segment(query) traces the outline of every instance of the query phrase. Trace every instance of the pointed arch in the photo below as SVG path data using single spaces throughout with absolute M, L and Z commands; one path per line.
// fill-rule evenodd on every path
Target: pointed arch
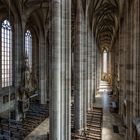
M 2 76 L 2 87 L 12 86 L 13 76 L 13 70 L 12 72 L 13 68 L 12 69 L 13 61 L 13 49 L 12 51 L 13 46 L 12 31 L 12 27 L 10 23 L 6 18 L 2 23 L 1 28 L 1 47 L 2 45 L 1 50 L 1 64 L 2 68 L 1 66 Z
M 30 29 L 26 30 L 25 35 L 25 54 L 26 58 L 28 61 L 29 67 L 31 71 L 32 69 L 32 35 L 30 30 L 28 30 Z

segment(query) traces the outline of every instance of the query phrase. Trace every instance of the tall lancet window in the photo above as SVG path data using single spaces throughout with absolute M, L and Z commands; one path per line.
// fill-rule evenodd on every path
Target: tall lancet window
M 25 34 L 25 52 L 26 58 L 28 61 L 28 65 L 30 69 L 31 72 L 32 70 L 32 36 L 30 30 L 27 30 Z
M 2 69 L 1 67 L 2 73 L 2 87 L 7 87 L 12 85 L 12 82 L 13 78 L 12 80 L 13 75 L 12 74 L 12 64 L 13 60 L 12 53 L 12 28 L 9 21 L 8 20 L 4 20 L 2 23 L 1 30 L 1 59 Z
M 103 52 L 103 73 L 107 73 L 107 66 L 108 68 L 107 63 L 108 59 L 107 58 L 107 51 L 105 49 Z

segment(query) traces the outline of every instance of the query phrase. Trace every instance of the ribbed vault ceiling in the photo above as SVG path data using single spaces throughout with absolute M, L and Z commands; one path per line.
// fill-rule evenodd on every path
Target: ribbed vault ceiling
M 78 0 L 80 1 L 81 1 L 81 5 L 86 16 L 88 16 L 88 19 L 90 27 L 93 32 L 94 36 L 96 40 L 97 45 L 102 48 L 111 48 L 114 41 L 115 37 L 118 27 L 123 3 L 124 0 Z M 49 11 L 48 13 L 49 7 L 49 0 L 16 0 L 12 3 L 13 5 L 13 9 L 15 12 L 16 13 L 22 13 L 22 9 L 24 8 L 24 13 L 25 11 L 26 16 L 30 15 L 32 12 L 37 11 L 43 15 L 40 17 L 44 17 L 42 19 L 45 23 L 49 23 L 47 22 L 49 19 Z M 72 0 L 72 6 L 77 7 L 77 0 Z M 4 3 L 8 3 L 8 0 L 2 1 L 4 0 L 0 0 L 0 4 L 2 5 Z
M 19 17 L 19 19 L 22 18 L 25 20 L 23 21 L 29 22 L 30 20 L 30 24 L 33 26 L 38 24 L 38 25 L 41 29 L 44 25 L 48 24 L 49 8 L 49 0 L 16 0 L 12 1 L 6 0 L 0 0 L 0 12 L 2 12 L 2 10 L 6 12 L 5 9 L 9 10 L 10 9 L 10 12 L 14 15 L 16 16 L 14 17 Z M 10 4 L 10 8 L 9 7 Z
M 91 0 L 88 7 L 88 13 L 90 25 L 93 31 L 94 35 L 96 39 L 96 41 L 99 47 L 104 48 L 111 48 L 117 31 L 120 18 L 120 16 L 123 4 L 123 0 Z

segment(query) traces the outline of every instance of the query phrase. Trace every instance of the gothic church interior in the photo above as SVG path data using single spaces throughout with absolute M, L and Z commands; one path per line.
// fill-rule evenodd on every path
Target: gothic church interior
M 0 140 L 140 140 L 140 76 L 140 0 L 0 0 Z

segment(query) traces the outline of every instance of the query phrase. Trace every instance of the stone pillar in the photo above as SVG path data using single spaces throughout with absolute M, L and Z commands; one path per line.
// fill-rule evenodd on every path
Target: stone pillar
M 103 56 L 101 51 L 100 56 L 100 76 L 102 79 L 103 71 Z
M 83 97 L 84 93 L 83 88 L 83 65 L 84 57 L 83 59 L 84 49 L 83 37 L 84 21 L 84 17 L 82 12 L 82 7 L 80 7 L 80 0 L 78 0 L 77 4 L 77 8 L 76 29 L 76 45 L 74 49 L 74 74 L 75 80 L 74 78 L 75 84 L 74 88 L 75 102 L 75 131 L 81 133 L 84 127 L 83 118 Z
M 109 50 L 107 50 L 107 75 L 109 72 Z
M 92 58 L 92 62 L 93 60 L 92 65 L 92 88 L 91 101 L 90 105 L 92 108 L 94 101 L 95 103 L 95 91 L 96 93 L 95 88 L 95 81 L 96 83 L 95 79 L 95 75 L 96 61 L 96 57 L 95 59 L 96 55 L 95 53 L 97 52 L 95 52 L 96 50 L 95 46 L 96 48 L 96 44 L 94 40 L 93 39 L 94 39 L 92 35 L 92 37 L 93 42 L 92 49 L 92 53 L 93 51 Z
M 111 74 L 111 50 L 109 50 L 108 53 L 108 73 Z
M 90 98 L 90 110 L 93 104 L 93 98 L 94 90 L 93 92 L 94 88 L 94 80 L 93 82 L 94 78 L 94 66 L 95 68 L 94 61 L 94 39 L 92 33 L 90 35 L 91 44 L 90 48 L 91 46 L 90 50 L 91 48 L 91 59 L 90 57 L 91 61 L 91 65 L 90 63 L 91 67 L 90 72 L 91 76 L 90 77 L 91 85 Z
M 15 66 L 14 69 L 15 74 L 14 81 L 15 87 L 19 87 L 22 83 L 23 85 L 21 78 L 22 80 L 21 75 L 22 74 L 21 71 L 22 61 L 25 61 L 23 60 L 22 59 L 22 58 L 24 50 L 22 49 L 23 47 L 23 43 L 22 45 L 23 41 L 24 33 L 22 33 L 22 28 L 21 24 L 17 19 L 17 23 L 15 23 L 15 30 L 14 37 L 16 38 L 15 41 L 15 47 L 14 60 L 15 64 L 13 65 Z
M 18 93 L 18 89 L 19 87 L 24 85 L 24 80 L 23 82 L 24 78 L 23 76 L 24 74 L 23 75 L 22 70 L 24 62 L 23 55 L 24 49 L 23 45 L 24 47 L 23 36 L 24 38 L 24 32 L 22 30 L 22 26 L 20 22 L 19 21 L 18 19 L 15 24 L 14 33 L 15 40 L 13 41 L 15 41 L 14 56 L 14 77 L 15 95 L 16 93 L 15 98 L 16 98 L 15 101 L 16 99 L 15 103 L 16 119 L 18 121 L 20 120 L 21 114 L 19 112 L 18 106 L 18 102 L 19 98 L 17 94 Z
M 46 104 L 47 98 L 47 88 L 46 83 L 47 85 L 46 79 L 47 81 L 46 73 L 47 69 L 46 68 L 46 46 L 47 48 L 45 41 L 45 37 L 42 35 L 40 35 L 39 44 L 39 69 L 40 81 L 39 79 L 40 83 L 39 81 L 40 93 L 40 100 L 41 104 Z
M 140 116 L 140 70 L 139 72 L 140 68 L 140 47 L 139 49 L 140 43 L 140 33 L 139 35 L 140 31 L 140 2 L 139 0 L 135 0 L 133 3 L 133 8 L 131 13 L 133 13 L 132 17 L 133 25 L 132 23 L 133 31 L 133 40 L 132 44 L 133 42 L 131 49 L 132 47 L 132 51 L 131 54 L 133 51 L 133 109 L 132 107 L 133 114 L 133 118 L 138 117 Z M 133 140 L 139 140 L 139 136 L 137 132 L 136 134 L 136 130 L 132 130 L 135 134 L 136 136 L 134 137 L 133 135 Z
M 99 60 L 100 64 L 100 68 L 101 70 L 100 69 L 101 78 L 104 72 L 103 71 L 103 51 L 101 51 L 100 58 L 100 62 Z
M 94 62 L 95 61 L 94 69 L 95 73 L 94 71 L 95 74 L 94 79 L 95 84 L 94 82 L 95 90 L 94 88 L 95 92 L 95 96 L 97 92 L 97 46 L 95 46 L 94 50 L 95 48 L 95 53 L 94 60 L 95 58 Z M 100 69 L 100 78 L 101 76 L 101 67 Z M 99 62 L 99 66 L 101 61 L 101 59 Z M 96 44 L 96 43 L 95 42 L 95 44 Z
M 46 53 L 45 51 L 46 55 L 46 58 L 45 56 L 46 60 L 46 65 L 45 63 L 46 67 L 46 94 L 47 92 L 46 99 L 46 104 L 49 100 L 49 96 L 51 91 L 50 92 L 51 87 L 50 89 L 51 81 L 51 70 L 50 72 L 51 64 L 51 48 L 50 44 L 49 40 L 50 42 L 49 36 L 49 32 L 47 29 L 45 32 L 45 38 L 46 42 L 45 40 L 46 48 Z
M 50 96 L 50 139 L 53 140 L 70 140 L 71 138 L 71 122 L 70 124 L 71 115 L 70 111 L 71 107 L 71 0 L 53 0 L 51 1 L 52 15 L 52 88 L 51 90 L 52 92 Z
M 51 43 L 52 39 L 51 33 L 53 32 L 51 32 L 52 30 L 51 28 L 48 33 L 48 38 L 49 42 L 48 45 L 49 43 L 48 52 L 48 68 L 49 66 L 48 71 L 48 95 L 49 93 L 48 97 L 50 102 L 50 98 L 52 91 L 51 92 L 52 89 L 52 46 L 51 48 L 52 41 Z
M 99 48 L 96 47 L 96 77 L 97 75 L 96 79 L 97 85 L 95 86 L 99 88 L 100 84 L 100 66 L 101 68 L 99 61 L 100 63 L 100 53 Z
M 135 116 L 138 117 L 140 116 L 140 85 L 139 87 L 140 83 L 140 71 L 139 73 L 140 67 L 140 47 L 139 49 L 140 43 L 140 33 L 139 35 L 140 31 L 140 9 L 139 4 L 140 6 L 140 1 L 136 0 L 135 0 L 134 5 L 134 11 L 133 9 L 134 14 L 133 19 L 134 17 L 133 22 L 134 20 L 133 27 L 135 24 L 134 33 L 133 40 L 134 38 L 132 49 L 133 47 L 133 61 L 134 65 L 133 78 L 133 82 L 135 83 L 133 87 L 134 93 L 133 99 L 134 105 L 133 107 L 134 113 Z M 137 82 L 134 82 L 135 81 Z
M 88 54 L 88 45 L 87 38 L 88 40 L 87 36 L 88 38 L 87 34 L 88 30 L 87 20 L 87 16 L 85 16 L 84 19 L 84 26 L 83 24 L 84 28 L 83 37 L 84 37 L 83 42 L 83 51 L 84 49 L 83 54 L 83 127 L 86 128 L 86 123 L 87 119 L 86 115 L 87 117 L 87 111 L 88 107 L 87 109 L 88 97 L 88 74 L 87 76 L 88 72 L 88 56 L 87 58 Z
M 124 107 L 124 101 L 125 97 L 124 94 L 124 90 L 123 88 L 125 87 L 124 82 L 125 77 L 124 68 L 125 66 L 124 65 L 125 61 L 124 63 L 125 58 L 124 60 L 125 56 L 124 44 L 125 40 L 124 42 L 125 37 L 124 33 L 124 29 L 123 27 L 126 25 L 123 23 L 122 26 L 122 29 L 119 30 L 119 38 L 118 36 L 119 40 L 119 44 L 118 42 L 119 50 L 119 59 L 120 57 L 119 62 L 120 60 L 119 64 L 120 63 L 119 67 L 120 71 L 120 84 L 119 99 L 119 112 L 122 116 L 123 115 Z
M 91 61 L 92 63 L 91 59 L 92 60 L 91 56 L 91 52 L 92 48 L 90 47 L 92 47 L 92 43 L 91 36 L 92 35 L 90 29 L 88 29 L 88 90 L 87 94 L 88 98 L 88 102 L 87 107 L 89 111 L 90 109 L 90 103 L 91 89 L 91 85 L 92 87 L 91 82 L 91 63 L 92 65 Z

